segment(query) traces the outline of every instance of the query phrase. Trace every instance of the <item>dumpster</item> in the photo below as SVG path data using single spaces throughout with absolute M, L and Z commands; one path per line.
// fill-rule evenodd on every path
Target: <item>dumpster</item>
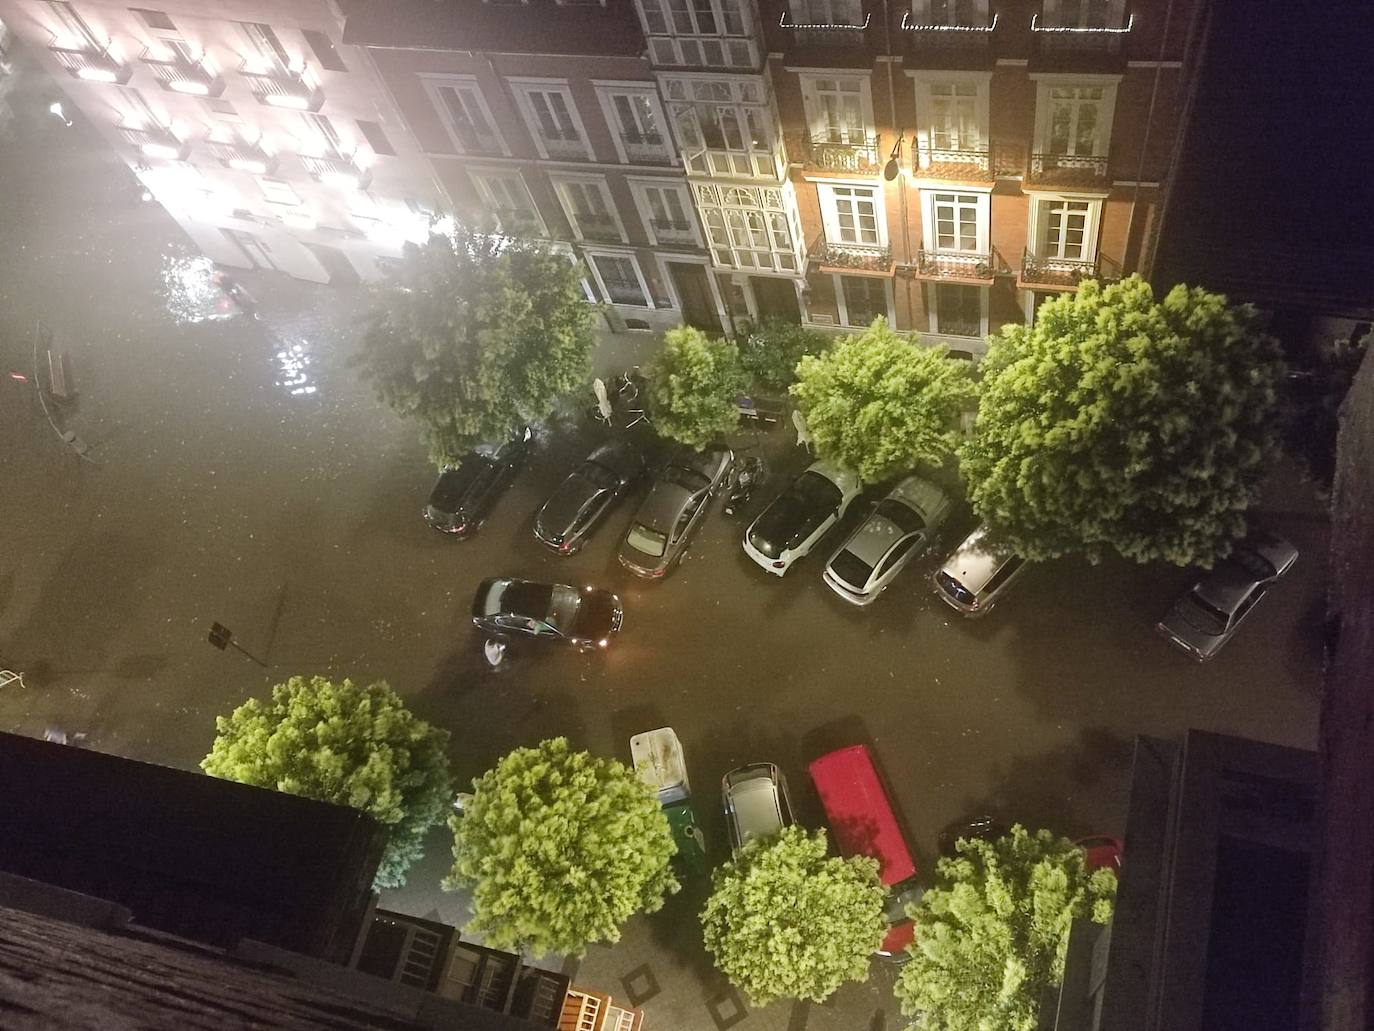
M 690 788 L 680 742 L 672 728 L 661 728 L 631 737 L 630 744 L 633 767 L 640 778 L 657 792 L 660 804 L 664 806 L 690 798 Z

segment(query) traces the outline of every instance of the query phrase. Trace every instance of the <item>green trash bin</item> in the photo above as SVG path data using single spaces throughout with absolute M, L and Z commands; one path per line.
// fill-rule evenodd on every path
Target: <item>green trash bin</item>
M 681 880 L 704 876 L 709 872 L 704 836 L 699 826 L 690 802 L 686 800 L 664 807 L 678 850 L 673 859 L 674 868 Z

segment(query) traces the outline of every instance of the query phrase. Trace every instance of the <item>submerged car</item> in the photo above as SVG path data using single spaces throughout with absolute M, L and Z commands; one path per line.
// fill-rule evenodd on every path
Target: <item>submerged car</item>
M 836 524 L 863 488 L 858 475 L 829 462 L 819 461 L 812 464 L 760 513 L 747 530 L 743 543 L 745 553 L 767 571 L 778 576 L 785 575 L 792 563 L 808 554 L 830 528 Z
M 1222 560 L 1177 603 L 1157 626 L 1157 630 L 1177 646 L 1201 662 L 1212 658 L 1235 633 L 1241 623 L 1272 585 L 1290 569 L 1298 557 L 1297 548 L 1273 534 L 1257 534 L 1235 544 L 1232 554 Z
M 932 578 L 937 596 L 965 617 L 978 618 L 988 612 L 1015 578 L 1025 567 L 1025 560 L 1020 556 L 991 542 L 986 527 L 979 525 L 959 546 Z
M 674 453 L 634 517 L 618 554 L 619 562 L 632 573 L 645 578 L 661 578 L 680 561 L 692 536 L 704 520 L 710 499 L 723 483 L 731 467 L 732 454 L 727 448 L 698 453 L 682 447 Z
M 570 555 L 579 551 L 596 524 L 644 471 L 644 458 L 636 446 L 627 440 L 617 440 L 600 445 L 569 474 L 541 508 L 536 518 L 534 534 L 542 543 L 561 554 Z
M 764 762 L 751 764 L 728 772 L 722 779 L 722 798 L 733 851 L 736 855 L 750 841 L 768 838 L 794 822 L 785 779 L 776 765 Z
M 613 593 L 588 586 L 582 588 L 510 578 L 487 578 L 480 584 L 473 601 L 472 618 L 475 627 L 499 641 L 525 637 L 574 645 L 585 652 L 606 647 L 611 637 L 620 630 L 623 620 L 623 609 L 619 598 Z
M 532 432 L 526 427 L 517 435 L 502 445 L 479 445 L 456 465 L 445 467 L 441 472 L 423 511 L 425 520 L 430 527 L 463 540 L 481 528 L 491 509 L 524 465 L 531 451 Z
M 843 599 L 861 607 L 873 603 L 909 561 L 932 546 L 936 532 L 946 519 L 951 508 L 949 499 L 940 488 L 920 477 L 912 476 L 899 483 L 833 555 L 825 567 L 823 579 Z

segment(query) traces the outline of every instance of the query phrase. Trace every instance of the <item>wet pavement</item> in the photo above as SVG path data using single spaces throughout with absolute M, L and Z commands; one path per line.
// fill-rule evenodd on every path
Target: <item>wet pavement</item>
M 458 543 L 428 529 L 419 512 L 434 475 L 412 430 L 376 404 L 345 365 L 358 294 L 249 274 L 264 318 L 218 317 L 179 282 L 195 260 L 174 222 L 138 198 L 131 176 L 80 118 L 69 129 L 46 113 L 51 91 L 25 81 L 10 90 L 0 135 L 0 371 L 31 375 L 35 320 L 69 356 L 79 397 L 47 419 L 24 384 L 0 381 L 0 664 L 25 671 L 26 685 L 0 688 L 0 728 L 38 735 L 50 724 L 86 733 L 93 748 L 192 769 L 211 745 L 214 717 L 294 673 L 386 679 L 426 718 L 451 730 L 453 767 L 462 780 L 480 773 L 510 748 L 559 733 L 594 751 L 627 759 L 630 735 L 673 725 L 686 750 L 699 815 L 716 856 L 725 853 L 718 778 L 736 764 L 767 759 L 783 766 L 803 823 L 822 824 L 805 763 L 832 747 L 865 740 L 875 748 L 919 861 L 929 871 L 939 828 L 976 810 L 1077 835 L 1123 828 L 1132 736 L 1204 728 L 1309 748 L 1315 744 L 1327 524 L 1306 490 L 1279 471 L 1265 496 L 1264 520 L 1299 545 L 1303 558 L 1216 662 L 1201 667 L 1168 649 L 1151 627 L 1190 578 L 1188 571 L 1063 561 L 1028 571 L 987 620 L 964 622 L 929 594 L 930 560 L 909 568 L 878 604 L 862 612 L 841 602 L 821 583 L 819 553 L 778 581 L 752 564 L 739 548 L 744 523 L 713 511 L 681 569 L 660 584 L 634 581 L 613 560 L 631 506 L 618 510 L 579 556 L 563 560 L 534 542 L 533 513 L 567 468 L 596 442 L 597 430 L 572 416 L 545 426 L 536 458 L 475 539 Z M 644 1005 L 649 1029 L 881 1029 L 901 1026 L 886 970 L 824 1005 L 739 1009 L 699 946 L 697 884 L 654 917 L 632 920 L 620 945 L 590 950 L 578 979 Z M 513 649 L 499 670 L 490 670 L 466 616 L 476 582 L 495 573 L 599 584 L 623 594 L 626 628 L 606 653 L 588 657 Z M 437 889 L 449 862 L 443 833 L 435 833 L 429 855 L 384 905 L 460 923 L 462 901 Z M 772 489 L 807 461 L 782 427 L 757 440 L 776 461 Z M 605 335 L 598 360 L 604 370 L 647 358 L 653 338 Z M 212 620 L 269 668 L 205 641 Z M 58 437 L 67 429 L 89 448 L 80 458 Z

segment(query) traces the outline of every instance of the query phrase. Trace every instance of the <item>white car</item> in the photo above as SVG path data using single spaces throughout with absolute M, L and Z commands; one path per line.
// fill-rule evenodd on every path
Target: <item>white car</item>
M 862 489 L 862 483 L 857 475 L 829 462 L 819 461 L 811 465 L 763 510 L 750 526 L 743 541 L 744 552 L 769 573 L 782 577 L 794 562 L 810 552 L 830 528 L 838 522 Z
M 909 560 L 925 552 L 933 543 L 935 534 L 948 515 L 952 505 L 942 490 L 925 479 L 913 476 L 900 482 L 831 557 L 824 571 L 823 580 L 842 598 L 858 606 L 867 606 L 876 600 Z

